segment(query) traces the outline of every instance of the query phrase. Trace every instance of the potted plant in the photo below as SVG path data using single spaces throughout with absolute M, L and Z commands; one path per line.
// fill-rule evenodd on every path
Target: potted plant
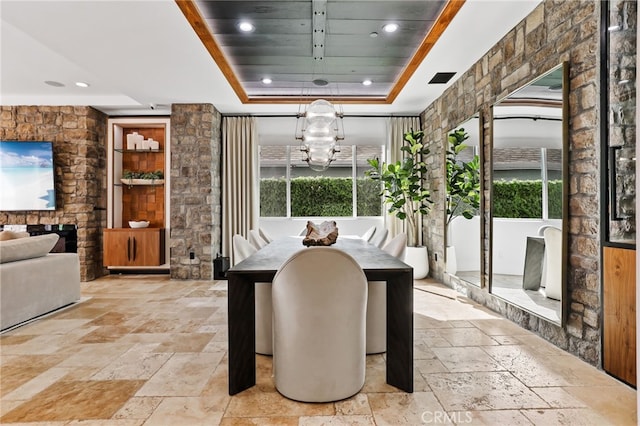
M 423 278 L 428 274 L 428 258 L 425 247 L 412 250 L 418 246 L 418 237 L 421 230 L 419 219 L 420 215 L 428 214 L 432 202 L 429 191 L 423 188 L 422 180 L 428 169 L 422 157 L 430 152 L 423 144 L 424 132 L 411 130 L 405 133 L 403 138 L 405 143 L 401 148 L 405 158 L 393 163 L 380 163 L 378 158 L 366 160 L 372 168 L 364 173 L 371 178 L 382 182 L 382 190 L 381 194 L 384 198 L 384 202 L 388 207 L 388 212 L 402 220 L 406 220 L 407 228 L 407 251 L 404 261 L 414 267 L 414 278 L 418 279 Z
M 469 137 L 464 128 L 459 128 L 448 135 L 448 146 L 445 163 L 446 169 L 446 220 L 445 224 L 447 232 L 447 260 L 446 271 L 452 274 L 456 274 L 455 248 L 453 247 L 450 229 L 451 223 L 455 218 L 461 216 L 467 219 L 473 218 L 480 206 L 480 189 L 479 156 L 475 154 L 470 161 L 466 162 L 459 159 L 458 155 L 468 147 L 464 142 Z
M 136 171 L 124 170 L 121 182 L 128 185 L 155 185 L 164 183 L 164 175 L 162 171 L 158 170 L 150 172 Z

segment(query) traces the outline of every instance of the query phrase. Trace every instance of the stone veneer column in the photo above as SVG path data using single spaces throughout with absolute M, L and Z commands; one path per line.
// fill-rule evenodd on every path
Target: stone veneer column
M 443 248 L 444 244 L 444 148 L 446 132 L 479 111 L 485 123 L 484 130 L 484 210 L 486 238 L 483 242 L 485 264 L 488 268 L 490 195 L 490 109 L 492 104 L 536 77 L 564 61 L 568 61 L 570 73 L 569 166 L 570 180 L 569 211 L 568 320 L 565 327 L 560 327 L 494 297 L 485 289 L 469 286 L 465 288 L 469 296 L 495 310 L 524 327 L 538 333 L 544 338 L 595 365 L 600 365 L 601 349 L 601 296 L 599 234 L 599 201 L 598 184 L 602 166 L 599 162 L 599 115 L 598 105 L 599 83 L 599 1 L 565 1 L 545 0 L 499 42 L 422 113 L 422 122 L 431 151 L 428 161 L 433 179 L 430 183 L 435 202 L 431 213 L 425 222 L 424 241 L 428 242 L 430 253 L 438 253 L 438 263 L 432 258 L 431 269 L 435 278 L 444 280 Z
M 61 224 L 77 225 L 81 281 L 89 281 L 103 275 L 104 269 L 102 265 L 102 230 L 106 224 L 106 115 L 92 108 L 84 106 L 2 106 L 0 111 L 0 139 L 9 140 L 42 141 L 52 141 L 54 153 L 56 202 L 57 206 L 56 211 L 40 211 L 0 212 L 0 224 L 54 225 Z
M 221 173 L 220 169 L 221 141 L 221 114 L 210 104 L 173 104 L 171 116 L 170 225 L 170 267 L 171 277 L 177 279 L 205 279 L 209 280 L 213 278 L 213 259 L 221 248 Z M 189 256 L 190 252 L 194 253 L 195 259 L 191 260 Z

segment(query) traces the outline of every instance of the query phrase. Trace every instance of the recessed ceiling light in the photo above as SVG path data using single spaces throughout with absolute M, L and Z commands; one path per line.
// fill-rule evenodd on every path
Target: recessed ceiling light
M 86 88 L 90 86 L 88 83 L 79 81 L 75 83 L 75 85 L 82 88 Z
M 266 85 L 268 85 L 272 83 L 272 79 L 267 77 L 266 77 L 262 79 L 262 83 Z
M 388 33 L 392 33 L 398 30 L 399 27 L 398 24 L 392 23 L 390 23 L 383 26 L 383 30 Z
M 378 35 L 378 33 L 374 31 L 375 32 L 372 32 L 368 35 L 372 38 L 376 38 Z
M 44 81 L 44 83 L 53 87 L 63 87 L 66 86 L 62 83 L 56 81 L 52 81 L 48 80 L 49 81 Z
M 238 28 L 243 32 L 251 32 L 255 30 L 255 26 L 251 23 L 247 21 L 242 21 L 238 24 Z
M 361 83 L 365 86 L 370 86 L 372 84 L 372 80 L 368 79 L 366 79 Z

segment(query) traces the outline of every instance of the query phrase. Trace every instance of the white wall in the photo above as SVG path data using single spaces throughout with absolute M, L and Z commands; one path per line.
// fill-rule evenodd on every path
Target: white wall
M 547 225 L 551 225 L 562 228 L 562 221 L 558 219 L 550 220 L 516 219 L 511 219 L 493 218 L 493 273 L 511 275 L 522 275 L 524 268 L 524 260 L 527 236 L 538 236 L 538 229 L 542 226 Z

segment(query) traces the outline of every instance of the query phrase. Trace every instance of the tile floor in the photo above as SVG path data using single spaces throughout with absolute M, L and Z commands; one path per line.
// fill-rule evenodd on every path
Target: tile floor
M 271 376 L 271 357 L 257 356 L 257 386 L 232 397 L 227 394 L 227 371 L 226 282 L 192 281 L 171 281 L 165 276 L 117 275 L 82 284 L 83 302 L 3 334 L 0 338 L 0 422 L 57 425 L 377 425 L 463 424 L 480 425 L 636 425 L 636 391 L 593 367 L 450 290 L 430 281 L 415 282 L 415 393 L 406 394 L 385 383 L 385 364 L 382 354 L 367 357 L 366 382 L 362 391 L 348 400 L 323 404 L 305 404 L 284 399 L 274 388 Z

